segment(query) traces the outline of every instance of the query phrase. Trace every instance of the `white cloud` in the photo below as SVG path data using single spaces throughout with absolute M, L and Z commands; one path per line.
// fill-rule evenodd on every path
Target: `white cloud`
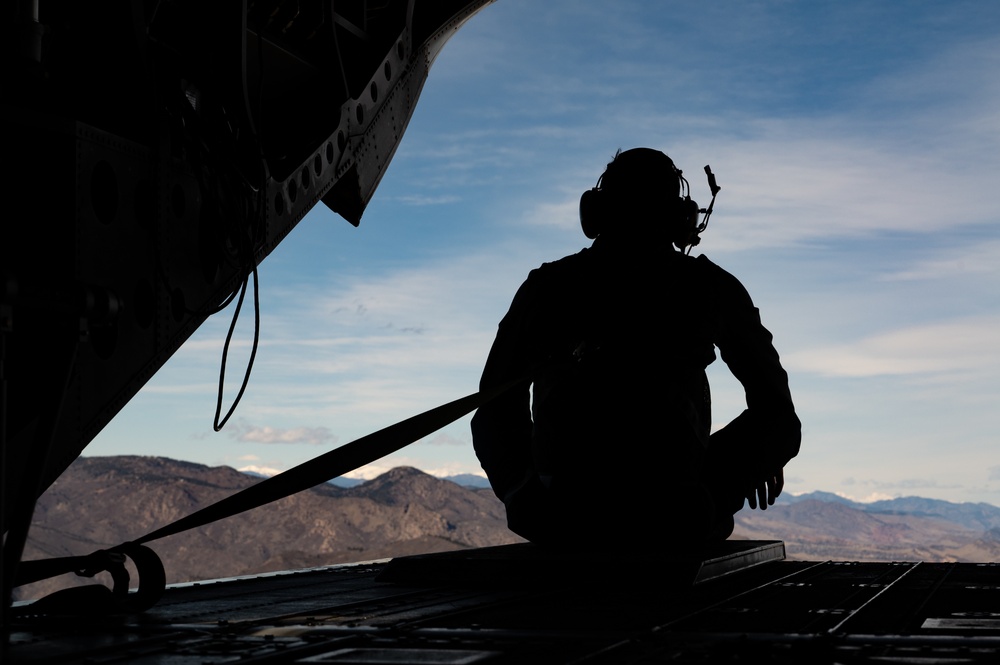
M 784 355 L 785 365 L 799 372 L 813 372 L 826 376 L 853 377 L 870 377 L 882 375 L 903 375 L 937 373 L 963 373 L 995 375 L 1000 372 L 1000 350 L 995 342 L 1000 338 L 1000 317 L 993 317 L 910 327 L 872 336 L 853 343 L 795 351 Z
M 868 493 L 859 498 L 839 491 L 835 493 L 845 498 L 864 503 L 907 496 L 920 495 L 921 491 L 926 494 L 927 490 L 953 490 L 961 488 L 961 484 L 941 482 L 931 478 L 903 478 L 895 480 L 875 480 L 871 479 L 858 481 L 857 484 L 868 487 Z M 859 488 L 864 493 L 865 489 Z
M 404 195 L 395 197 L 395 199 L 406 204 L 417 206 L 442 205 L 453 203 L 461 200 L 459 196 L 455 195 L 432 196 L 420 195 Z
M 530 226 L 551 226 L 561 229 L 571 229 L 575 230 L 579 228 L 579 193 L 568 200 L 539 203 L 525 215 L 524 222 Z
M 150 383 L 143 387 L 143 391 L 147 393 L 154 394 L 180 396 L 188 396 L 192 394 L 198 394 L 211 393 L 219 388 L 217 384 L 201 382 L 197 383 L 166 383 L 161 380 L 154 379 Z M 220 352 L 218 358 L 221 358 L 221 350 Z
M 447 433 L 442 432 L 428 437 L 427 443 L 431 445 L 456 446 L 469 446 L 469 440 L 455 437 Z
M 968 277 L 980 279 L 988 275 L 1000 275 L 1000 239 L 989 239 L 969 244 L 963 247 L 943 250 L 935 257 L 916 262 L 907 268 L 886 274 L 881 279 L 888 281 L 936 280 L 952 277 Z
M 429 462 L 426 458 L 401 454 L 395 454 L 345 474 L 345 477 L 354 479 L 371 480 L 394 468 L 402 466 L 408 466 L 420 469 L 426 473 L 438 477 L 443 477 L 464 474 L 471 474 L 485 477 L 484 473 L 477 463 L 463 460 L 454 460 L 442 462 Z
M 280 474 L 284 470 L 271 467 L 256 465 L 248 465 L 238 468 L 237 470 L 244 473 L 257 474 L 267 477 L 271 477 Z
M 345 474 L 344 477 L 353 479 L 364 480 L 371 480 L 399 466 L 403 466 L 403 464 L 382 460 L 359 468 Z
M 425 473 L 441 478 L 458 475 L 467 474 L 478 476 L 482 478 L 487 477 L 480 467 L 471 468 L 466 464 L 456 463 L 424 469 Z
M 839 491 L 834 494 L 843 498 L 860 503 L 872 503 L 876 501 L 886 500 L 890 500 L 897 497 L 883 492 L 873 492 L 862 497 L 856 497 Z
M 327 427 L 305 427 L 279 428 L 268 426 L 253 426 L 242 420 L 229 424 L 226 429 L 229 436 L 239 441 L 248 443 L 279 444 L 334 445 L 338 439 Z

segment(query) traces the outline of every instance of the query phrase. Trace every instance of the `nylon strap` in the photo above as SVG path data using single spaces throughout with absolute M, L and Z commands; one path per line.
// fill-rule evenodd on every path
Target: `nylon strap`
M 380 459 L 424 437 L 462 417 L 527 379 L 520 378 L 490 390 L 478 392 L 432 409 L 353 441 L 243 490 L 135 540 L 135 544 L 142 544 L 220 520 L 272 502 L 318 485 Z

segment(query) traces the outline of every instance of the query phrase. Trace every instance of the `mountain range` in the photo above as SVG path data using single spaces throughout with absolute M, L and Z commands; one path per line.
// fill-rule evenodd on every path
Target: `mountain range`
M 479 477 L 445 480 L 408 467 L 398 467 L 374 479 L 348 487 L 327 483 L 240 515 L 151 543 L 164 562 L 169 582 L 190 581 L 517 542 L 522 539 L 507 530 L 503 506 Z M 733 539 L 784 540 L 788 559 L 863 561 L 1000 561 L 1000 508 L 988 504 L 954 503 L 915 496 L 862 504 L 823 491 L 799 496 L 784 495 L 765 511 L 744 510 L 737 514 Z M 261 480 L 228 467 L 211 467 L 159 457 L 79 457 L 38 501 L 24 559 L 34 559 L 85 554 L 137 538 Z M 81 579 L 70 576 L 20 588 L 19 598 L 37 597 L 60 586 L 81 583 Z
M 490 486 L 488 479 L 479 475 L 466 473 L 462 474 L 451 475 L 441 477 L 445 480 L 448 480 L 464 487 L 478 489 L 489 488 Z M 356 487 L 368 481 L 364 479 L 339 476 L 328 481 L 328 483 L 337 487 L 346 488 Z M 269 476 L 244 469 L 240 469 L 241 472 L 253 477 L 264 478 Z
M 973 530 L 988 530 L 1000 527 L 1000 508 L 987 503 L 958 503 L 912 496 L 863 503 L 854 501 L 829 492 L 818 491 L 799 495 L 783 495 L 778 498 L 777 505 L 788 505 L 810 500 L 816 500 L 829 503 L 838 503 L 848 507 L 875 515 L 904 515 L 941 518 Z
M 503 506 L 489 489 L 467 488 L 408 467 L 399 467 L 359 486 L 344 488 L 327 483 L 236 516 L 153 542 L 152 546 L 163 561 L 170 583 L 386 558 L 409 554 L 504 544 L 521 540 L 507 529 Z M 81 555 L 137 538 L 260 481 L 229 467 L 211 467 L 159 457 L 79 457 L 38 500 L 23 559 L 33 559 Z M 68 576 L 20 589 L 20 598 L 36 597 L 60 586 L 79 583 L 79 578 Z
M 763 511 L 745 509 L 736 515 L 736 527 L 732 537 L 754 539 L 784 539 L 787 558 L 800 560 L 897 561 L 951 561 L 974 562 L 1000 561 L 1000 508 L 986 503 L 956 503 L 919 497 L 905 497 L 866 503 L 855 502 L 828 492 L 815 492 L 801 495 L 782 495 L 774 505 Z

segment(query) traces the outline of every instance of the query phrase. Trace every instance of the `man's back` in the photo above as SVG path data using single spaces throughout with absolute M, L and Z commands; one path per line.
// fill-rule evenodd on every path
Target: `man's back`
M 784 373 L 751 299 L 736 279 L 707 260 L 672 250 L 666 230 L 654 227 L 642 235 L 603 233 L 590 248 L 530 272 L 501 324 L 480 384 L 485 389 L 524 376 L 523 385 L 480 409 L 472 422 L 475 448 L 498 496 L 506 502 L 511 528 L 534 540 L 543 540 L 560 530 L 559 541 L 594 524 L 623 522 L 638 527 L 677 507 L 677 491 L 692 500 L 683 513 L 695 523 L 712 522 L 714 482 L 730 473 L 712 467 L 710 398 L 704 368 L 715 359 L 714 347 L 718 346 L 737 377 L 752 389 L 758 410 L 796 423 Z M 735 454 L 743 463 L 756 458 L 761 468 L 780 467 L 797 451 L 797 433 L 793 445 L 780 442 Z M 752 446 L 756 432 L 742 432 L 739 447 Z M 528 385 L 532 386 L 531 412 L 528 408 Z M 693 505 L 709 503 L 702 511 Z

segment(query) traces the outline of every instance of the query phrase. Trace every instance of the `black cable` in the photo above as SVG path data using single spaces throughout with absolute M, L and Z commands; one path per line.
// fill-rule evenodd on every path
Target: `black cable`
M 251 220 L 249 237 L 246 242 L 239 243 L 237 251 L 243 265 L 251 265 L 251 269 L 245 272 L 237 304 L 224 345 L 221 363 L 217 403 L 213 426 L 216 432 L 220 431 L 235 411 L 247 387 L 259 344 L 260 322 L 259 283 L 256 256 L 256 250 L 263 234 L 264 207 L 266 203 L 266 183 L 268 176 L 267 161 L 259 127 L 262 122 L 263 87 L 263 32 L 258 24 L 257 30 L 258 81 L 257 102 L 257 123 L 252 117 L 248 117 L 251 133 L 256 141 L 260 159 L 261 175 L 261 186 L 255 189 L 252 184 L 244 179 L 245 183 L 256 195 L 256 209 L 246 211 L 245 218 Z M 231 406 L 220 422 L 224 389 L 225 374 L 230 344 L 244 301 L 248 282 L 252 275 L 254 283 L 254 332 L 251 352 L 240 388 Z M 242 69 L 244 77 L 244 90 L 246 90 L 246 49 L 244 45 L 242 56 Z M 237 230 L 236 237 L 242 237 Z
M 213 425 L 216 432 L 220 431 L 234 412 L 242 397 L 248 384 L 259 343 L 260 316 L 258 276 L 256 264 L 251 272 L 245 275 L 237 304 L 226 339 L 223 350 L 220 372 L 217 406 Z M 248 283 L 251 275 L 253 276 L 254 286 L 254 312 L 255 318 L 253 342 L 251 352 L 240 389 L 225 417 L 220 421 L 219 417 L 221 412 L 224 388 L 225 373 L 229 348 L 244 300 Z

